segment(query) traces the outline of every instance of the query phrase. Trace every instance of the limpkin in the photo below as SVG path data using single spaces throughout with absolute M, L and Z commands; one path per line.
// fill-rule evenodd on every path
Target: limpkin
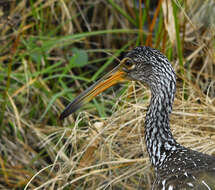
M 155 169 L 155 180 L 152 186 L 152 190 L 188 190 L 192 189 L 199 190 L 215 190 L 215 157 L 192 150 L 183 146 L 176 142 L 170 130 L 169 117 L 171 113 L 176 89 L 176 76 L 173 68 L 167 58 L 159 51 L 150 47 L 141 46 L 135 48 L 128 53 L 118 66 L 82 93 L 72 102 L 67 106 L 60 116 L 60 119 L 63 119 L 78 109 L 84 104 L 103 91 L 116 83 L 126 80 L 133 80 L 142 82 L 150 88 L 151 92 L 151 97 L 150 104 L 147 111 L 145 121 L 145 141 L 150 160 Z

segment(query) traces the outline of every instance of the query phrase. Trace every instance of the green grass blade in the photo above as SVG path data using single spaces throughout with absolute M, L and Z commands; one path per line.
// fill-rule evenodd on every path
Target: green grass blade
M 178 9 L 176 3 L 173 2 L 172 4 L 173 8 L 173 12 L 175 25 L 176 33 L 177 48 L 177 52 L 179 57 L 179 61 L 181 73 L 183 76 L 184 72 L 183 59 L 183 55 L 181 43 L 180 36 L 180 31 L 179 26 L 180 28 L 178 21 L 178 17 L 177 13 Z
M 108 1 L 112 6 L 114 8 L 122 15 L 131 23 L 136 26 L 137 26 L 137 24 L 133 18 L 128 15 L 125 11 L 112 0 L 108 0 Z

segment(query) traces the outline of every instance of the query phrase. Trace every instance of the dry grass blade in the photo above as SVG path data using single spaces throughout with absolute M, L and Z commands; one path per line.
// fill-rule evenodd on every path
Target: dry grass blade
M 176 40 L 176 30 L 173 13 L 173 9 L 172 4 L 173 2 L 170 0 L 164 0 L 166 1 L 162 1 L 162 6 L 163 10 L 164 18 L 165 27 L 168 33 L 170 41 L 173 44 L 175 44 Z

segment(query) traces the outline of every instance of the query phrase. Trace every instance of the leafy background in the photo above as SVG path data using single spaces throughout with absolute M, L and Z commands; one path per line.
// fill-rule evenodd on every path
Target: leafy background
M 193 149 L 215 155 L 215 106 L 214 97 L 215 31 L 215 2 L 211 0 L 188 1 L 180 0 L 159 0 L 155 1 L 145 0 L 76 0 L 72 1 L 68 0 L 16 0 L 10 1 L 5 0 L 0 2 L 0 38 L 1 42 L 0 51 L 0 189 L 7 189 L 130 189 L 149 189 L 153 181 L 153 169 L 150 165 L 145 147 L 143 123 L 145 114 L 150 97 L 150 91 L 141 84 L 132 82 L 118 85 L 100 95 L 76 113 L 61 122 L 58 118 L 67 103 L 116 65 L 131 48 L 140 45 L 147 45 L 158 49 L 166 55 L 176 70 L 177 76 L 177 92 L 171 122 L 173 133 L 178 142 Z

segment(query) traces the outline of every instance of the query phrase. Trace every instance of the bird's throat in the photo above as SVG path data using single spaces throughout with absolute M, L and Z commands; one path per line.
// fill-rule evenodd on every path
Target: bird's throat
M 170 129 L 169 120 L 169 116 L 171 112 L 172 108 L 172 104 L 174 99 L 174 97 L 170 98 L 169 99 L 168 94 L 163 93 L 165 94 L 159 95 L 152 95 L 151 101 L 146 115 L 145 124 L 145 139 L 148 153 L 151 161 L 154 166 L 157 167 L 161 166 L 170 153 L 176 149 L 178 144 L 177 143 L 173 137 L 173 136 Z

